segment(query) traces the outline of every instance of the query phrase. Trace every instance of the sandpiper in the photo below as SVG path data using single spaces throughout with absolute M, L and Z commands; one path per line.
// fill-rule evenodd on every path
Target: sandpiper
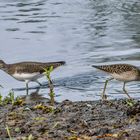
M 123 85 L 123 89 L 124 93 L 129 97 L 127 98 L 131 98 L 127 92 L 125 88 L 125 84 L 128 82 L 135 81 L 140 81 L 140 69 L 137 67 L 132 65 L 126 64 L 115 64 L 111 65 L 99 65 L 101 66 L 92 65 L 92 67 L 99 69 L 110 74 L 112 77 L 106 80 L 105 83 L 102 95 L 102 99 L 106 99 L 105 92 L 108 81 L 110 81 L 114 79 L 121 81 L 125 82 L 124 83 Z
M 38 62 L 29 62 L 31 61 L 15 63 L 11 64 L 7 64 L 2 60 L 0 60 L 0 69 L 4 71 L 8 74 L 15 78 L 16 79 L 20 81 L 25 81 L 26 85 L 27 95 L 28 93 L 28 83 L 32 81 L 35 82 L 37 82 L 41 87 L 41 83 L 37 80 L 40 78 L 44 76 L 45 74 L 45 70 L 43 69 L 47 69 L 50 68 L 52 65 L 54 70 L 56 67 L 57 69 L 57 67 L 65 64 L 65 61 L 51 62 L 44 63 Z

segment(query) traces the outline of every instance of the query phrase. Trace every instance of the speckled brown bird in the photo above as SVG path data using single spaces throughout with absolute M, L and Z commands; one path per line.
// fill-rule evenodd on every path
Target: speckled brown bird
M 111 75 L 111 78 L 106 80 L 105 83 L 102 95 L 102 99 L 106 99 L 105 92 L 108 81 L 110 81 L 114 79 L 121 81 L 125 82 L 124 83 L 123 86 L 123 90 L 126 95 L 130 98 L 131 98 L 125 89 L 125 85 L 127 82 L 136 81 L 140 81 L 140 69 L 137 67 L 132 65 L 126 64 L 115 64 L 111 65 L 99 65 L 101 66 L 92 65 L 92 67 L 96 68 L 105 72 L 106 72 Z
M 0 60 L 0 69 L 2 70 L 13 77 L 14 78 L 20 81 L 25 81 L 26 85 L 27 92 L 28 94 L 28 83 L 32 81 L 36 82 L 40 85 L 41 85 L 38 80 L 40 78 L 44 76 L 45 74 L 45 70 L 43 69 L 47 69 L 51 67 L 52 66 L 53 66 L 53 70 L 54 69 L 60 66 L 65 64 L 65 61 L 51 62 L 44 63 L 40 62 L 22 62 L 10 64 L 6 64 L 3 60 Z

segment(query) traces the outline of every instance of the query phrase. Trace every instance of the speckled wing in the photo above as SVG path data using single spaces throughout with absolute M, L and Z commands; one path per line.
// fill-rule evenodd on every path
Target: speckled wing
M 15 72 L 21 73 L 25 72 L 23 73 L 34 73 L 38 72 L 41 73 L 45 72 L 44 68 L 48 68 L 52 66 L 54 67 L 52 68 L 55 68 L 64 64 L 66 62 L 62 61 L 60 61 L 58 62 L 43 63 L 37 62 L 24 62 L 12 64 L 9 65 L 9 69 L 8 69 L 7 73 L 11 74 Z
M 136 67 L 132 65 L 126 64 L 115 64 L 113 65 L 103 65 L 97 66 L 93 65 L 92 67 L 94 67 L 103 71 L 110 73 L 114 73 L 118 74 L 129 71 L 135 71 L 136 72 L 140 70 Z

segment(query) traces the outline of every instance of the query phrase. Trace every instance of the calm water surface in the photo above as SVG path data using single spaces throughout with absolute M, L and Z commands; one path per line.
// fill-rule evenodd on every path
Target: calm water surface
M 140 1 L 138 0 L 93 0 L 23 0 L 25 1 L 17 0 L 1 0 L 0 5 L 0 59 L 4 60 L 8 63 L 13 63 L 21 61 L 39 61 L 43 62 L 65 60 L 68 64 L 59 68 L 52 73 L 52 77 L 55 85 L 56 100 L 61 101 L 65 99 L 69 99 L 74 101 L 79 100 L 95 100 L 100 99 L 101 92 L 103 88 L 104 81 L 109 76 L 104 73 L 98 71 L 90 66 L 94 64 L 98 65 L 102 64 L 123 63 L 133 64 L 140 67 Z M 2 71 L 0 71 L 0 82 L 5 88 L 0 90 L 3 95 L 7 95 L 9 90 L 13 88 L 18 90 L 14 90 L 16 95 L 25 95 L 25 83 L 17 81 Z M 114 82 L 109 83 L 107 91 L 110 99 L 119 98 L 124 98 L 127 96 L 122 93 L 122 82 L 112 81 Z M 140 98 L 140 82 L 127 83 L 127 88 L 131 97 Z M 47 97 L 48 88 L 43 88 L 37 93 Z M 30 93 L 35 92 L 37 86 L 36 83 L 30 83 L 31 88 Z M 41 81 L 45 85 L 47 83 L 44 77 Z

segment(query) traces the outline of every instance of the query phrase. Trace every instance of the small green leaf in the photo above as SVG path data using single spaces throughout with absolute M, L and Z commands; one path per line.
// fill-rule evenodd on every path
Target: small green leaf
M 135 105 L 136 102 L 133 100 L 132 99 L 128 99 L 127 101 L 126 99 L 126 103 L 128 106 L 132 106 L 131 107 Z
M 49 70 L 51 73 L 53 70 L 53 66 L 51 66 Z
M 31 133 L 28 137 L 28 140 L 33 140 L 34 138 Z
M 18 126 L 16 129 L 15 127 L 15 132 L 19 133 L 20 132 L 20 128 Z

